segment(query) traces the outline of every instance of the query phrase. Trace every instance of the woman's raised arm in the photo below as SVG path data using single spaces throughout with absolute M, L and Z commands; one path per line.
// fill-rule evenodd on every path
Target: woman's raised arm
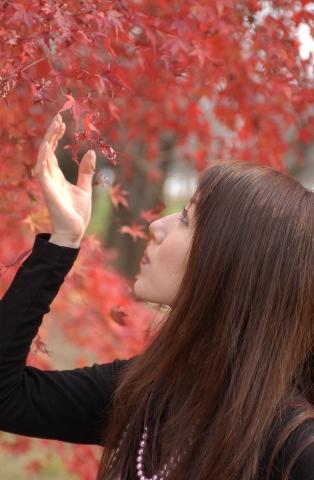
M 126 363 L 118 361 L 105 365 L 100 365 L 67 371 L 43 371 L 25 364 L 32 340 L 36 336 L 44 315 L 49 312 L 50 306 L 78 254 L 78 247 L 90 217 L 91 205 L 91 184 L 95 161 L 95 153 L 91 151 L 84 155 L 80 165 L 77 186 L 72 185 L 66 181 L 58 165 L 57 159 L 54 153 L 58 142 L 65 130 L 61 117 L 57 115 L 49 128 L 41 145 L 35 170 L 43 192 L 51 218 L 52 235 L 42 234 L 37 236 L 32 253 L 19 269 L 10 287 L 0 301 L 0 430 L 35 437 L 55 439 L 73 443 L 101 444 L 103 414 L 110 402 L 117 372 Z
M 79 167 L 77 185 L 70 184 L 64 177 L 59 167 L 55 152 L 58 142 L 63 135 L 65 130 L 65 126 L 59 113 L 53 120 L 46 133 L 39 150 L 36 167 L 34 171 L 40 183 L 50 216 L 52 229 L 51 236 L 49 241 L 58 245 L 76 248 L 80 243 L 90 219 L 91 209 L 91 186 L 95 165 L 96 156 L 94 150 L 89 150 L 83 157 Z

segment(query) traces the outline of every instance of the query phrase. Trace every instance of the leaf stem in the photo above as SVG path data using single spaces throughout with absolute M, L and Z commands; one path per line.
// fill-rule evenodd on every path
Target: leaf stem
M 39 59 L 35 61 L 23 68 L 17 71 L 19 72 L 23 72 L 29 68 L 37 64 L 42 61 L 47 59 L 47 54 L 46 56 Z M 3 78 L 0 77 L 0 79 L 3 83 L 4 82 L 13 78 L 17 77 L 18 72 L 7 77 Z
M 52 64 L 49 57 L 48 52 L 46 56 L 47 58 L 47 60 L 52 72 L 53 76 L 55 79 L 61 92 L 64 97 L 65 95 L 65 93 L 58 79 Z
M 46 56 L 39 59 L 28 65 L 22 69 L 20 71 L 22 72 L 31 67 L 44 60 L 47 59 L 47 53 Z

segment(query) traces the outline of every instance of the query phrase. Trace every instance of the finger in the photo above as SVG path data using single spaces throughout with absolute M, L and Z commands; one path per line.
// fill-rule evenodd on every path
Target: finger
M 44 193 L 46 200 L 51 192 L 51 186 L 54 185 L 54 189 L 59 189 L 60 193 L 66 181 L 62 172 L 55 157 L 51 151 L 51 148 L 48 142 L 45 142 L 39 152 L 37 162 L 35 167 L 34 172 L 38 179 Z
M 55 136 L 53 140 L 52 147 L 52 148 L 53 153 L 56 149 L 59 141 L 62 137 L 64 134 L 66 128 L 65 123 L 62 123 L 59 128 L 59 130 L 57 130 Z
M 51 137 L 53 130 L 54 132 L 56 128 L 62 124 L 62 118 L 60 114 L 57 114 L 53 119 L 48 128 L 45 136 L 43 141 L 49 141 Z
M 54 134 L 58 126 L 62 124 L 62 118 L 60 114 L 57 114 L 53 119 L 48 128 L 45 135 L 43 140 L 42 143 L 44 143 L 47 141 L 51 142 L 51 138 Z
M 83 157 L 80 163 L 78 175 L 77 186 L 88 193 L 91 193 L 92 185 L 92 181 L 93 175 L 95 171 L 96 159 L 96 155 L 94 150 L 88 150 Z
M 52 125 L 51 131 L 49 128 L 47 133 L 49 132 L 50 134 L 50 138 L 49 136 L 48 140 L 52 151 L 53 153 L 58 143 L 59 137 L 60 139 L 63 134 L 65 129 L 65 127 L 63 123 L 60 124 L 59 122 L 55 121 Z
M 59 168 L 57 160 L 53 154 L 52 155 L 51 147 L 48 141 L 41 146 L 37 159 L 37 163 L 35 169 L 35 173 L 37 174 L 41 174 L 45 172 L 49 174 L 51 177 L 51 174 Z
M 38 154 L 37 159 L 37 161 L 34 169 L 34 173 L 38 176 L 44 172 L 44 171 L 47 167 L 47 161 L 50 153 L 50 149 L 49 144 L 47 141 L 41 144 Z

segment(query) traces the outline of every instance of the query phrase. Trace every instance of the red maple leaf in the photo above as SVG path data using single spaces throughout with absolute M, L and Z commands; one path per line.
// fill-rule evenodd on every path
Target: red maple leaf
M 11 91 L 16 85 L 17 81 L 17 77 L 15 76 L 11 77 L 2 79 L 0 77 L 0 98 L 4 98 L 6 102 L 7 106 L 9 106 L 7 98 L 8 95 Z
M 106 37 L 104 37 L 104 42 L 107 49 L 107 51 L 113 61 L 117 61 L 117 57 L 115 52 L 111 46 L 111 39 Z M 99 77 L 101 78 L 100 74 Z
M 45 44 L 50 51 L 51 49 L 50 40 L 52 43 L 55 39 L 56 35 L 49 31 L 41 31 L 36 37 L 36 39 L 40 39 L 42 38 Z
M 116 307 L 112 307 L 109 314 L 112 320 L 121 326 L 125 326 L 125 319 L 127 316 L 127 314 L 122 311 L 121 311 L 119 306 L 114 306 Z
M 15 3 L 10 4 L 15 8 L 16 12 L 14 13 L 12 17 L 7 20 L 7 23 L 11 23 L 18 22 L 26 24 L 29 28 L 30 29 L 32 28 L 33 22 L 35 18 L 38 18 L 38 16 L 34 11 L 34 6 L 27 5 L 27 6 L 21 4 Z M 31 13 L 32 8 L 33 12 Z
M 107 143 L 106 139 L 102 138 L 95 138 L 94 136 L 93 141 L 95 145 L 97 145 L 103 154 L 111 163 L 115 165 L 117 164 L 116 157 L 117 154 L 113 148 Z
M 143 225 L 139 225 L 134 222 L 134 220 L 130 226 L 122 226 L 119 230 L 121 234 L 128 234 L 132 236 L 133 242 L 134 242 L 139 238 L 147 239 L 148 237 L 149 236 L 142 231 L 145 227 Z
M 121 88 L 130 94 L 134 94 L 134 92 L 131 87 L 130 87 L 117 68 L 113 68 L 109 67 L 105 74 L 103 74 L 110 83 L 115 85 Z
M 116 105 L 114 104 L 113 100 L 110 99 L 108 102 L 108 108 L 110 113 L 112 117 L 113 118 L 119 122 L 120 122 L 121 118 L 120 113 L 120 108 Z
M 25 251 L 15 258 L 11 259 L 8 263 L 3 264 L 3 266 L 8 267 L 15 265 L 20 265 L 25 258 L 29 255 L 32 249 L 28 249 L 30 250 Z
M 33 354 L 37 354 L 38 352 L 51 356 L 51 353 L 47 348 L 46 344 L 42 341 L 40 336 L 38 334 L 33 341 L 32 343 L 32 347 L 31 349 Z
M 129 194 L 130 193 L 125 190 L 121 189 L 121 184 L 119 183 L 110 187 L 110 196 L 115 209 L 118 209 L 118 205 L 121 204 L 126 208 L 129 210 L 130 208 L 128 202 L 125 197 L 125 196 Z
M 49 96 L 49 93 L 53 90 L 53 86 L 51 81 L 49 80 L 45 81 L 44 77 L 40 82 L 36 80 L 31 79 L 31 84 L 33 93 L 35 97 L 33 103 L 43 103 L 43 101 L 52 102 L 52 101 Z
M 117 39 L 118 37 L 119 31 L 123 31 L 123 27 L 119 19 L 123 18 L 123 15 L 118 11 L 111 8 L 107 12 L 107 16 L 109 23 L 111 23 L 113 26 L 115 30 L 116 36 Z
M 140 215 L 140 217 L 150 223 L 159 218 L 160 218 L 160 214 L 166 207 L 166 205 L 164 203 L 150 210 L 141 210 Z
M 80 118 L 84 113 L 89 112 L 90 112 L 90 108 L 89 107 L 86 103 L 88 99 L 87 97 L 79 97 L 75 98 L 71 95 L 66 95 L 64 96 L 68 99 L 67 101 L 59 111 L 59 113 L 60 113 L 69 109 L 72 110 L 76 125 L 77 130 L 78 128 Z
M 29 249 L 21 254 L 17 257 L 12 259 L 8 262 L 0 266 L 0 277 L 4 275 L 11 266 L 18 265 L 20 266 L 22 262 L 25 258 L 28 254 L 29 255 L 32 249 Z M 4 267 L 4 271 L 2 271 L 2 267 Z
M 78 154 L 79 146 L 77 142 L 75 141 L 74 143 L 68 144 L 63 147 L 63 149 L 71 149 L 72 151 L 71 153 L 72 159 L 75 163 L 79 164 L 78 158 Z
M 86 115 L 84 118 L 85 125 L 88 132 L 91 133 L 94 131 L 100 134 L 99 130 L 96 128 L 92 122 L 90 115 Z

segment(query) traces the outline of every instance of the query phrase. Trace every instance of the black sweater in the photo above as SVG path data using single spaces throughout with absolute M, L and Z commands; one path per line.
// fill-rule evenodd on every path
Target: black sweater
M 16 274 L 11 286 L 0 302 L 0 430 L 33 437 L 61 440 L 67 442 L 83 444 L 101 444 L 101 416 L 108 406 L 113 388 L 113 380 L 116 372 L 125 362 L 118 361 L 105 365 L 100 365 L 67 371 L 42 371 L 37 368 L 25 366 L 26 360 L 32 340 L 36 335 L 44 314 L 49 311 L 49 306 L 56 295 L 65 277 L 77 256 L 78 250 L 57 246 L 47 242 L 44 234 L 36 238 L 33 252 Z
M 53 300 L 77 256 L 78 250 L 47 243 L 49 236 L 40 234 L 36 239 L 32 253 L 18 271 L 10 287 L 0 302 L 0 430 L 32 437 L 59 440 L 72 443 L 102 445 L 101 433 L 106 416 L 106 412 L 114 389 L 116 373 L 128 363 L 118 360 L 108 364 L 67 371 L 42 371 L 36 368 L 26 366 L 26 360 L 32 340 L 36 335 L 44 314 L 49 311 L 49 306 Z M 276 469 L 271 480 L 280 480 L 282 469 L 297 450 L 301 441 L 314 435 L 314 422 L 310 421 L 298 428 L 287 442 L 276 464 Z M 291 480 L 314 480 L 314 446 L 308 446 L 298 460 L 292 472 Z

